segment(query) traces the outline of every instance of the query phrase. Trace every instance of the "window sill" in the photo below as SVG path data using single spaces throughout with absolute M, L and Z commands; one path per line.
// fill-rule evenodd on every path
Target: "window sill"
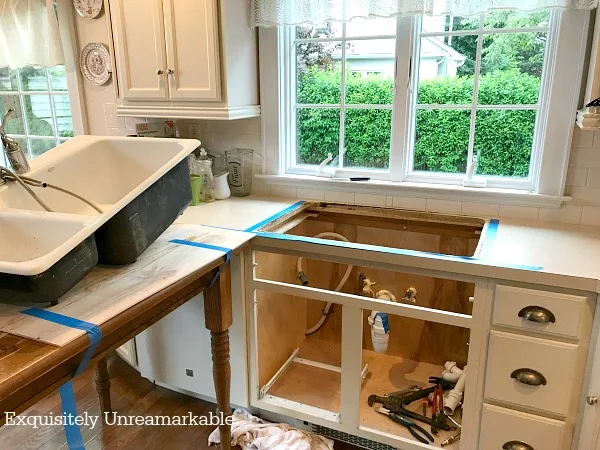
M 293 175 L 256 175 L 255 178 L 264 182 L 269 185 L 274 185 L 312 189 L 358 193 L 437 199 L 444 200 L 492 203 L 511 205 L 549 208 L 556 209 L 566 202 L 570 201 L 572 197 L 547 195 L 517 190 L 490 188 L 471 188 L 467 187 L 406 182 L 402 183 L 378 180 L 372 180 L 364 182 L 355 182 L 347 180 L 335 180 L 313 176 Z

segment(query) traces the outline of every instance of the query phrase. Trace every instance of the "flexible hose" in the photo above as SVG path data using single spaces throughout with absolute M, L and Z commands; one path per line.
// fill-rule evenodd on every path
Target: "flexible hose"
M 3 166 L 0 166 L 0 175 L 3 172 L 9 173 L 10 177 L 2 176 L 2 178 L 18 182 L 32 197 L 40 205 L 48 212 L 54 212 L 51 208 L 38 197 L 32 189 L 27 186 L 28 185 L 34 186 L 34 187 L 49 188 L 71 196 L 81 201 L 91 207 L 99 213 L 103 215 L 103 210 L 83 197 L 73 192 L 63 188 L 25 176 L 21 177 Z
M 322 314 L 318 322 L 312 327 L 305 331 L 305 335 L 309 335 L 319 330 L 325 321 L 328 315 L 332 305 L 332 303 L 328 302 L 322 312 Z M 340 240 L 346 242 L 350 241 L 344 236 L 340 234 L 332 232 L 323 232 L 312 237 L 317 238 L 328 238 Z M 336 293 L 340 291 L 349 278 L 353 268 L 350 264 L 347 268 L 345 273 L 341 280 L 335 289 Z M 303 258 L 299 257 L 297 261 L 297 268 L 299 276 L 305 276 L 302 267 L 302 262 Z
M 41 206 L 48 212 L 53 212 L 53 210 L 36 195 L 30 187 L 26 185 L 24 181 L 15 173 L 5 167 L 0 166 L 0 178 L 5 179 L 11 179 L 6 177 L 5 173 L 9 174 L 12 179 L 22 186 L 37 203 Z

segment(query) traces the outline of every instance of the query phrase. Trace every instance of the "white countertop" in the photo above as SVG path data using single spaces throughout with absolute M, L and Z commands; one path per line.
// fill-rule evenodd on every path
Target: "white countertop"
M 419 256 L 420 267 L 454 272 L 469 275 L 532 283 L 600 293 L 600 227 L 566 225 L 543 222 L 501 218 L 499 224 L 495 240 L 483 240 L 480 254 L 486 256 L 480 265 L 472 262 L 450 261 L 443 262 L 425 253 Z M 188 208 L 176 223 L 198 224 L 244 230 L 278 213 L 298 201 L 297 199 L 281 199 L 273 197 L 262 197 L 251 196 L 242 198 L 233 198 Z M 514 269 L 520 265 L 523 269 Z

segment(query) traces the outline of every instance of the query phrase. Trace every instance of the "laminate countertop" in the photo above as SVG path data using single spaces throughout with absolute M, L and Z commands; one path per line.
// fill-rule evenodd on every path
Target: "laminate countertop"
M 479 259 L 446 258 L 425 253 L 415 252 L 391 255 L 389 261 L 411 267 L 465 275 L 474 277 L 530 283 L 600 293 L 600 227 L 572 225 L 504 218 L 500 218 L 494 239 L 486 239 L 485 230 L 479 254 L 486 256 Z M 249 196 L 224 200 L 188 208 L 176 223 L 197 224 L 243 230 L 266 220 L 296 203 L 297 199 Z M 289 245 L 300 247 L 302 243 L 289 241 Z M 489 221 L 490 217 L 479 217 Z M 269 239 L 262 235 L 259 239 Z

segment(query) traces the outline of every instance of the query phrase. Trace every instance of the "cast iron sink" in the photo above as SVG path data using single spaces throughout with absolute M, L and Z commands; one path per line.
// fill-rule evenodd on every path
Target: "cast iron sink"
M 105 264 L 131 264 L 183 211 L 191 201 L 191 193 L 187 157 L 200 143 L 195 140 L 81 136 L 72 139 L 31 161 L 31 169 L 25 176 L 69 190 L 86 199 L 100 209 L 101 213 L 79 199 L 49 188 L 31 188 L 54 212 L 47 212 L 17 182 L 7 182 L 0 191 L 0 299 L 35 302 L 53 302 L 81 279 L 98 262 Z

